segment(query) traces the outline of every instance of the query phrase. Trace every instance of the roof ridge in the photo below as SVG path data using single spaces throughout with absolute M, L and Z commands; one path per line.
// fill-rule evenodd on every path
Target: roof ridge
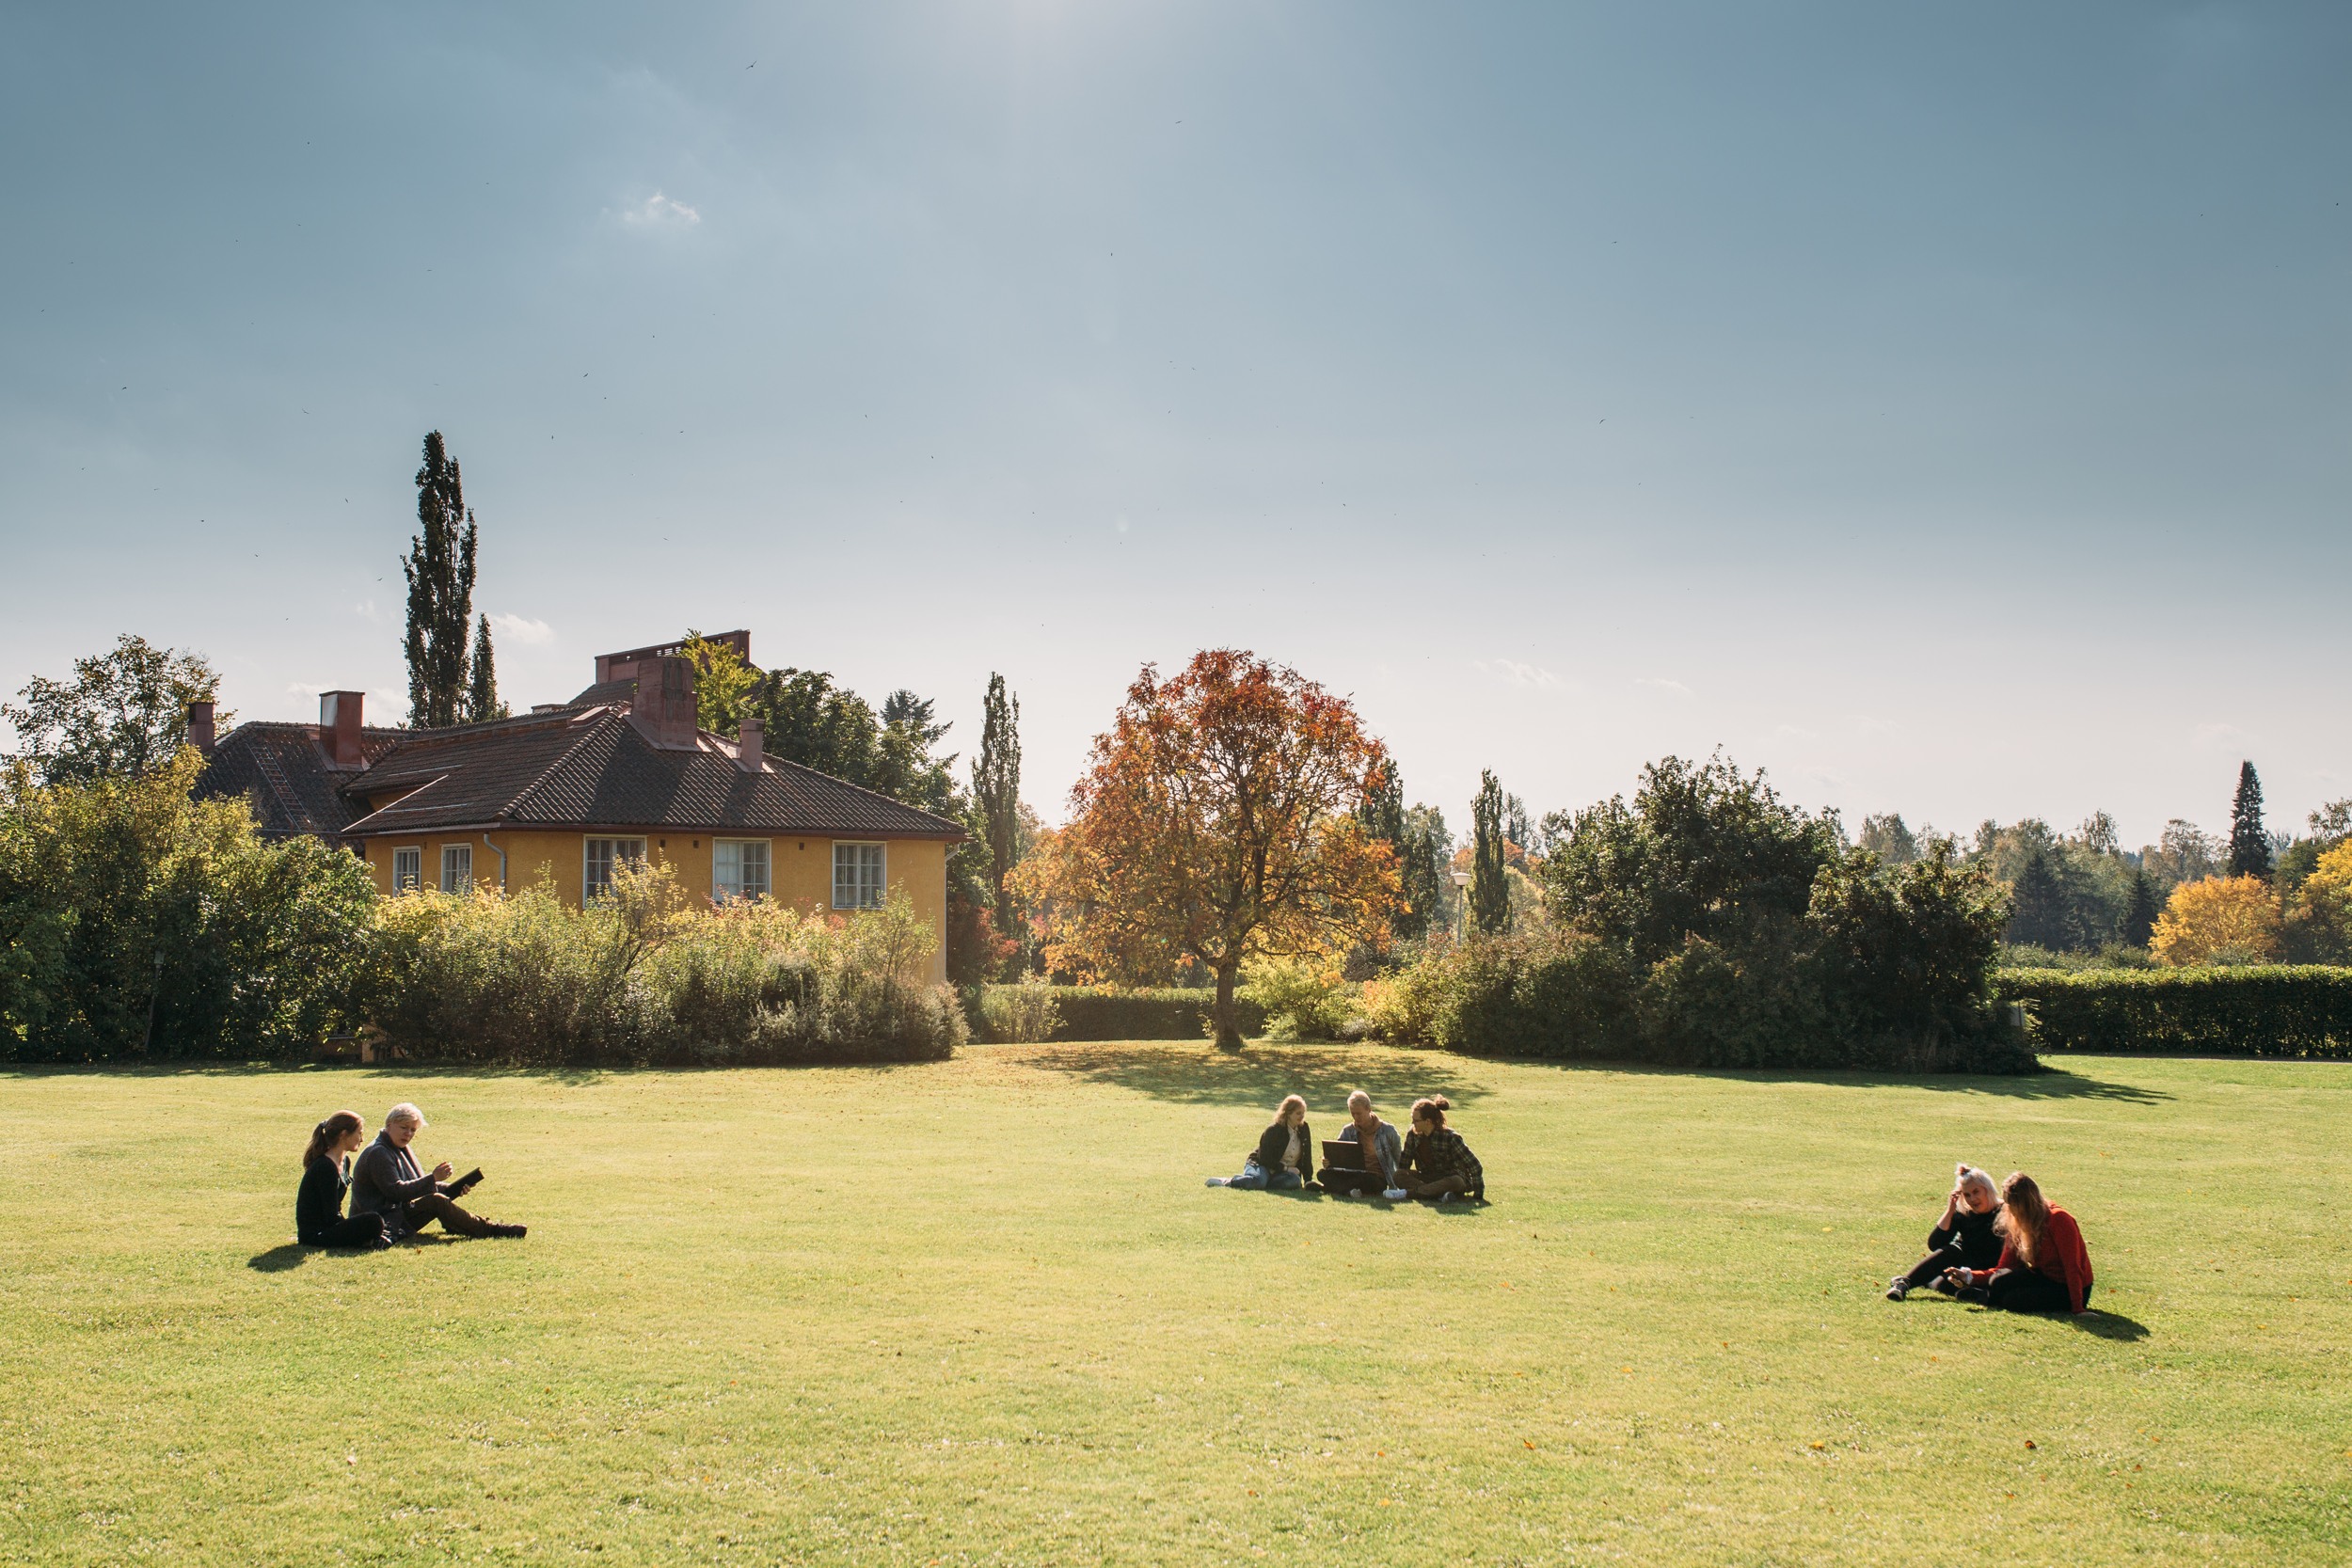
M 927 808 L 914 805 L 883 793 L 793 761 L 768 753 L 763 750 L 763 760 L 793 768 L 866 796 L 898 809 L 913 812 L 930 818 L 961 832 L 968 831 L 964 826 Z
M 582 733 L 568 746 L 560 751 L 554 759 L 523 787 L 516 792 L 494 815 L 502 818 L 516 809 L 524 799 L 535 791 L 566 764 L 603 729 L 608 721 L 617 717 L 625 723 L 629 721 L 616 710 L 609 708 L 604 716 L 582 727 Z M 577 709 L 566 718 L 569 723 L 578 724 Z

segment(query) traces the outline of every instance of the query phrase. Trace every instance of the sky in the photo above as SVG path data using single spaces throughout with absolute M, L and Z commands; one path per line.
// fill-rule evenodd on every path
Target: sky
M 1130 680 L 1209 646 L 1247 646 L 1351 697 L 1397 755 L 1406 791 L 1463 825 L 1483 768 L 1539 813 L 1631 790 L 1646 760 L 1723 751 L 1802 803 L 1941 827 L 2112 811 L 2134 845 L 2177 816 L 2222 830 L 2241 757 L 2260 768 L 2274 828 L 2351 791 L 2352 7 L 2192 6 L 1132 4 L 45 6 L 0 0 L 0 121 L 13 185 L 0 249 L 0 690 L 135 633 L 211 657 L 241 718 L 312 718 L 319 689 L 366 689 L 373 716 L 405 711 L 402 573 L 424 432 L 444 431 L 482 531 L 478 608 L 493 617 L 502 693 L 518 706 L 574 694 L 598 652 L 745 626 L 758 664 L 822 669 L 876 703 L 901 686 L 935 699 L 968 762 L 992 671 L 1021 698 L 1025 798 L 1052 820 Z

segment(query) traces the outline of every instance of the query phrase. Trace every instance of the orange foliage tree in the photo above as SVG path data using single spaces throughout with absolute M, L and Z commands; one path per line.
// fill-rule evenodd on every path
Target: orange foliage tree
M 1384 938 L 1398 902 L 1399 868 L 1390 847 L 1367 836 L 1355 809 L 1390 767 L 1383 744 L 1365 733 L 1352 704 L 1287 669 L 1235 650 L 1204 650 L 1165 682 L 1149 664 L 1130 688 L 1110 732 L 1096 737 L 1088 771 L 1072 791 L 1072 820 L 1023 866 L 1023 894 L 1051 911 L 1046 955 L 1053 967 L 1096 979 L 1150 984 L 1195 959 L 1216 974 L 1214 1025 L 1220 1047 L 1241 1045 L 1232 994 L 1240 967 L 1254 957 L 1326 955 Z
M 2199 965 L 2219 960 L 2243 962 L 2274 960 L 2278 957 L 2281 926 L 2280 910 L 2267 879 L 2250 876 L 2211 878 L 2176 886 L 2155 926 L 2149 943 L 2157 959 L 2169 965 Z

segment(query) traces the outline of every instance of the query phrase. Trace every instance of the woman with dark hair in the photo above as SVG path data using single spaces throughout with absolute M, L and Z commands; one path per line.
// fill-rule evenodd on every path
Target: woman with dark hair
M 2033 1178 L 2022 1172 L 2012 1174 L 2001 1186 L 2001 1212 L 1994 1225 L 2005 1244 L 1991 1270 L 1953 1269 L 1947 1275 L 1963 1300 L 1976 1302 L 1990 1307 L 2021 1312 L 2083 1311 L 2092 1290 L 2092 1271 L 2079 1227 L 2070 1213 L 2047 1203 Z
M 1483 1168 L 1458 1133 L 1446 1125 L 1446 1116 L 1452 1102 L 1441 1094 L 1415 1101 L 1410 1112 L 1411 1132 L 1405 1138 L 1395 1184 L 1410 1198 L 1434 1198 L 1442 1204 L 1461 1196 L 1484 1200 Z
M 335 1113 L 315 1126 L 303 1157 L 303 1175 L 296 1204 L 297 1238 L 302 1245 L 339 1248 L 385 1248 L 390 1246 L 380 1213 L 343 1215 L 344 1195 L 350 1183 L 345 1162 L 361 1144 L 365 1124 L 357 1114 L 346 1110 Z
M 1307 1106 L 1302 1097 L 1294 1094 L 1285 1099 L 1240 1174 L 1230 1178 L 1208 1178 L 1205 1184 L 1250 1190 L 1295 1191 L 1307 1188 L 1316 1148 L 1307 1121 Z

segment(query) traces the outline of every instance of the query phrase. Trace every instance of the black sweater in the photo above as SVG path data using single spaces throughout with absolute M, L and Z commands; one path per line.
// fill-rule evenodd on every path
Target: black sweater
M 342 1220 L 344 1196 L 348 1182 L 339 1163 L 324 1152 L 307 1164 L 297 1195 L 296 1211 L 297 1237 L 304 1245 L 321 1244 L 326 1234 Z
M 1948 1245 L 1959 1248 L 1964 1266 L 1976 1270 L 1990 1269 L 1999 1257 L 2003 1243 L 1994 1227 L 1998 1209 L 1979 1214 L 1960 1207 L 1955 1210 L 1950 1226 L 1940 1224 L 1930 1233 L 1928 1243 L 1931 1253 Z
M 1282 1170 L 1283 1156 L 1288 1148 L 1290 1129 L 1278 1118 L 1262 1135 L 1254 1157 L 1262 1168 L 1271 1175 Z M 1297 1130 L 1300 1142 L 1299 1173 L 1303 1178 L 1311 1180 L 1318 1147 L 1314 1141 L 1309 1125 L 1303 1121 Z

